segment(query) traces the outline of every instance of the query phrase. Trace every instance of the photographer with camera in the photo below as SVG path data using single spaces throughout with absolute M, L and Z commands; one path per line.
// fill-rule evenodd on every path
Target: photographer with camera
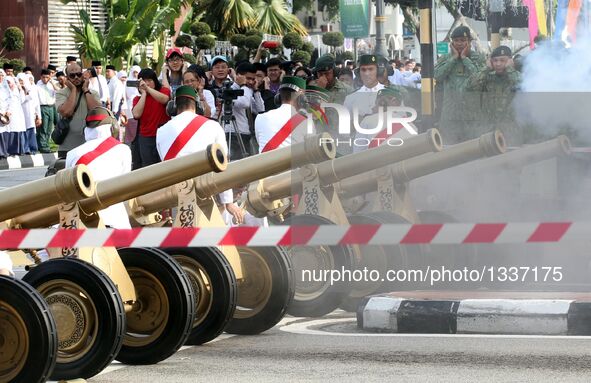
M 216 105 L 216 113 L 213 113 L 211 117 L 214 119 L 218 119 L 221 114 L 222 104 L 221 94 L 224 84 L 229 77 L 233 82 L 234 78 L 232 71 L 229 67 L 226 57 L 220 55 L 212 58 L 210 65 L 210 73 L 213 78 L 209 84 L 209 88 L 215 97 Z
M 170 98 L 170 90 L 166 87 L 162 86 L 157 77 L 155 71 L 149 68 L 145 68 L 140 71 L 138 76 L 139 82 L 138 87 L 140 96 L 134 98 L 132 112 L 133 116 L 138 122 L 138 131 L 135 139 L 131 146 L 134 153 L 134 159 L 133 168 L 136 169 L 160 162 L 160 158 L 156 146 L 156 134 L 158 129 L 170 119 L 166 112 L 166 106 Z
M 236 70 L 236 81 L 233 83 L 226 81 L 220 96 L 223 102 L 222 121 L 222 125 L 228 138 L 230 150 L 230 160 L 235 160 L 240 159 L 252 154 L 251 145 L 252 132 L 253 124 L 252 113 L 260 113 L 265 111 L 264 103 L 259 90 L 256 86 L 256 69 L 253 64 L 246 62 L 239 65 Z
M 68 151 L 85 143 L 83 131 L 86 125 L 86 118 L 88 111 L 102 105 L 98 93 L 89 89 L 89 79 L 83 77 L 82 68 L 75 62 L 68 65 L 65 72 L 67 77 L 66 84 L 66 88 L 60 90 L 56 92 L 56 105 L 58 112 L 62 119 L 71 119 L 69 122 L 69 129 L 63 142 L 59 145 L 58 154 L 58 158 L 65 158 Z

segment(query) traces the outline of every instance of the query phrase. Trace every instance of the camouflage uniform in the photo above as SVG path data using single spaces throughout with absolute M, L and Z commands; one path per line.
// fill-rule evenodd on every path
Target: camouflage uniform
M 466 91 L 469 80 L 473 75 L 479 72 L 485 65 L 485 61 L 483 56 L 476 52 L 471 51 L 469 57 L 461 59 L 455 58 L 450 54 L 441 59 L 435 67 L 434 74 L 435 80 L 443 85 L 443 103 L 439 127 L 444 139 L 444 143 L 448 144 L 460 142 L 466 139 L 467 135 L 476 119 L 478 113 L 474 113 L 478 106 L 477 100 L 470 96 Z
M 480 114 L 478 122 L 469 133 L 469 138 L 475 138 L 485 133 L 499 128 L 504 134 L 509 145 L 520 145 L 523 141 L 523 135 L 516 123 L 512 103 L 517 89 L 520 83 L 521 79 L 519 72 L 512 68 L 508 68 L 504 73 L 498 74 L 493 70 L 487 68 L 471 78 L 468 86 L 469 90 L 477 92 L 475 95 L 480 104 Z
M 329 101 L 327 102 L 343 105 L 345 99 L 347 95 L 353 93 L 353 88 L 337 79 L 335 79 L 334 86 L 327 88 L 330 95 Z

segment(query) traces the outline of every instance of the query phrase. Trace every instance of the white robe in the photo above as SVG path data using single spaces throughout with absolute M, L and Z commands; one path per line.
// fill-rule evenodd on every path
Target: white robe
M 24 114 L 22 105 L 25 97 L 24 93 L 19 90 L 16 84 L 16 80 L 8 75 L 5 80 L 8 86 L 11 81 L 14 83 L 12 91 L 9 87 L 9 96 L 7 99 L 8 107 L 8 111 L 11 113 L 10 118 L 10 122 L 8 126 L 8 132 L 26 132 L 26 127 L 25 114 Z

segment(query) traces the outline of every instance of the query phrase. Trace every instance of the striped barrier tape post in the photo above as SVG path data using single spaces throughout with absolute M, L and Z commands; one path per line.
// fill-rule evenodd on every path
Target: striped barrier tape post
M 349 245 L 405 245 L 428 244 L 496 244 L 547 243 L 575 241 L 589 241 L 591 237 L 591 222 L 536 222 L 534 223 L 457 223 L 435 224 L 398 224 L 338 226 L 332 225 L 252 227 L 190 228 L 162 228 L 108 229 L 59 230 L 55 229 L 0 230 L 0 249 L 16 249 L 74 247 L 105 247 L 109 246 L 122 247 L 176 247 L 180 246 L 195 247 L 204 247 L 226 245 L 248 246 Z

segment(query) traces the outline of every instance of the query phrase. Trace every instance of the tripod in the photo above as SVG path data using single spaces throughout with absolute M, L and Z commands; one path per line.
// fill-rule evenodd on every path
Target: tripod
M 232 145 L 232 132 L 234 132 L 237 138 L 241 153 L 243 158 L 248 156 L 250 154 L 247 151 L 241 136 L 239 129 L 237 125 L 235 116 L 232 113 L 232 102 L 230 99 L 229 102 L 224 102 L 222 118 L 222 126 L 228 137 L 228 157 L 231 161 L 232 157 L 231 149 Z M 228 131 L 225 127 L 229 127 Z

